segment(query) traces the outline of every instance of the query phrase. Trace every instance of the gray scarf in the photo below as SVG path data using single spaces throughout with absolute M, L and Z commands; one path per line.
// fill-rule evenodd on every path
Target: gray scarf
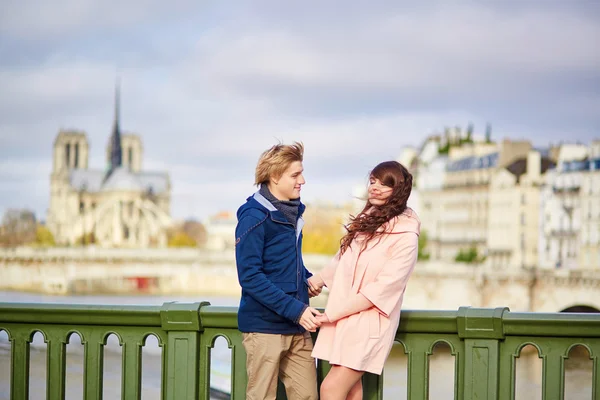
M 282 201 L 277 199 L 269 190 L 266 184 L 261 184 L 259 191 L 260 194 L 272 203 L 275 208 L 279 211 L 283 213 L 287 220 L 293 224 L 295 228 L 296 227 L 299 211 L 299 207 L 301 203 L 300 198 L 287 201 Z

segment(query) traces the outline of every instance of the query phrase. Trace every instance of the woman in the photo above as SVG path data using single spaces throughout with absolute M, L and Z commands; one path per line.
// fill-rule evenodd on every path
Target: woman
M 420 222 L 415 212 L 406 206 L 412 187 L 412 176 L 399 162 L 389 161 L 378 165 L 371 171 L 368 192 L 368 201 L 359 215 L 352 219 L 346 227 L 348 233 L 342 238 L 339 252 L 324 270 L 310 279 L 311 290 L 316 291 L 327 285 L 330 291 L 328 302 L 324 314 L 317 317 L 321 323 L 320 331 L 312 353 L 313 357 L 330 361 L 332 368 L 320 386 L 321 400 L 344 399 L 362 399 L 362 375 L 366 372 L 380 375 L 391 349 L 399 322 L 402 302 L 407 282 L 417 261 Z

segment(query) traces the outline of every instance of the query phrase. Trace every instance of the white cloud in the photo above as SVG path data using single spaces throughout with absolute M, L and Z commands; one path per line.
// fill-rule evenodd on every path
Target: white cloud
M 533 139 L 538 144 L 570 138 L 584 141 L 597 134 L 600 78 L 600 25 L 596 7 L 586 14 L 571 6 L 514 6 L 501 2 L 429 2 L 418 5 L 399 2 L 319 4 L 315 9 L 304 3 L 251 2 L 234 7 L 226 3 L 185 1 L 162 2 L 67 0 L 51 3 L 29 0 L 4 2 L 0 20 L 0 34 L 7 39 L 0 48 L 0 157 L 0 189 L 4 194 L 0 208 L 12 207 L 30 198 L 36 211 L 47 208 L 52 142 L 59 128 L 85 129 L 90 139 L 92 168 L 104 168 L 104 153 L 113 118 L 113 85 L 118 74 L 122 83 L 122 129 L 143 135 L 145 168 L 170 171 L 173 184 L 173 209 L 175 216 L 206 215 L 224 207 L 236 207 L 252 190 L 253 169 L 260 152 L 278 141 L 302 140 L 306 146 L 307 198 L 342 199 L 345 188 L 361 181 L 370 167 L 385 159 L 395 158 L 403 145 L 417 145 L 428 134 L 449 125 L 473 123 L 480 132 L 488 120 L 493 123 L 495 136 Z

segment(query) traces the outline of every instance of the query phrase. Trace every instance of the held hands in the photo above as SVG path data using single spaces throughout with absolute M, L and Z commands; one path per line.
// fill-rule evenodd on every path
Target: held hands
M 323 279 L 322 279 L 319 274 L 311 276 L 308 280 L 308 289 L 309 297 L 311 298 L 317 296 L 321 293 L 324 283 Z
M 300 318 L 299 323 L 303 328 L 310 332 L 315 332 L 317 327 L 321 326 L 319 319 L 322 315 L 318 310 L 312 307 L 307 307 Z
M 327 313 L 321 313 L 320 315 L 316 316 L 316 318 L 320 325 L 324 323 L 329 323 L 331 322 L 326 314 Z

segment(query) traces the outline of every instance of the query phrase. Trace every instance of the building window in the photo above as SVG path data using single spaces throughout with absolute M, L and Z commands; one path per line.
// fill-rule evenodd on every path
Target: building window
M 82 201 L 80 201 L 79 206 L 79 213 L 82 214 L 83 214 L 85 207 L 84 202 Z
M 65 149 L 65 162 L 68 169 L 70 166 L 70 154 L 71 146 L 70 144 L 66 144 Z
M 133 166 L 133 151 L 132 147 L 129 147 L 128 150 L 128 164 L 130 168 L 131 170 Z
M 523 233 L 521 233 L 521 238 L 520 243 L 522 252 L 525 248 L 525 234 Z
M 521 225 L 525 225 L 526 223 L 525 213 L 521 213 L 520 217 L 520 221 Z
M 74 146 L 74 166 L 75 168 L 79 168 L 79 145 L 77 142 Z
M 523 193 L 521 197 L 521 204 L 524 205 L 526 204 L 526 195 Z
M 128 239 L 129 237 L 129 228 L 126 226 L 124 226 L 123 231 L 123 235 L 125 239 Z

